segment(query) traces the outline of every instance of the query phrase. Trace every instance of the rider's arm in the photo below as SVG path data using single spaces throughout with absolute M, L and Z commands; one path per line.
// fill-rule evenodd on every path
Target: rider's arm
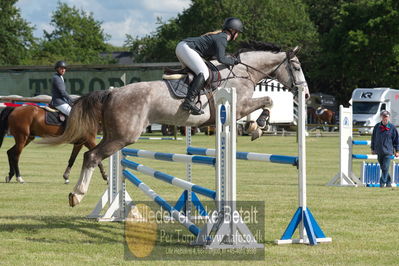
M 72 100 L 68 93 L 67 93 L 65 84 L 61 77 L 58 76 L 55 80 L 54 78 L 54 86 L 61 96 L 63 98 L 70 104 L 72 103 Z
M 228 56 L 228 58 L 225 54 L 225 52 L 227 45 L 227 39 L 223 37 L 222 38 L 218 38 L 215 40 L 216 52 L 216 57 L 219 62 L 230 66 L 235 64 L 235 58 Z

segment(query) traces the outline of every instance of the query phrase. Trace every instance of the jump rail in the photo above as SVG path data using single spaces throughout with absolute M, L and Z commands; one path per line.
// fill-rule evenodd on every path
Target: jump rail
M 168 161 L 188 163 L 196 163 L 201 164 L 210 165 L 214 166 L 216 163 L 216 159 L 211 157 L 201 156 L 190 155 L 178 154 L 168 153 L 156 152 L 144 150 L 126 148 L 122 150 L 122 154 L 125 156 L 130 156 L 146 158 L 159 160 Z
M 248 152 L 236 152 L 236 159 L 244 160 L 259 161 L 276 163 L 285 164 L 290 164 L 294 166 L 298 166 L 298 157 L 293 156 L 279 155 L 267 154 Z M 196 147 L 188 147 L 187 149 L 187 153 L 191 155 L 197 155 L 214 156 L 216 155 L 216 151 L 215 149 L 211 149 Z
M 181 179 L 153 169 L 137 163 L 126 159 L 121 159 L 121 165 L 144 174 L 158 179 L 171 184 L 177 186 L 186 190 L 190 190 L 212 199 L 216 199 L 216 192 L 209 189 L 192 183 Z
M 126 170 L 122 171 L 123 176 L 131 182 L 142 191 L 155 202 L 160 206 L 169 212 L 172 217 L 187 228 L 190 232 L 196 236 L 200 234 L 201 230 L 194 224 L 185 216 L 175 209 L 165 200 L 139 179 L 133 174 Z

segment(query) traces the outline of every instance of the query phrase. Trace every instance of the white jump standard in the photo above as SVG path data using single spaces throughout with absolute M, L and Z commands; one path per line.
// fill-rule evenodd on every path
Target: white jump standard
M 215 94 L 216 114 L 216 148 L 217 152 L 216 157 L 216 203 L 217 219 L 209 219 L 207 223 L 202 230 L 194 244 L 199 245 L 204 245 L 207 249 L 234 248 L 264 248 L 264 245 L 258 243 L 236 210 L 236 93 L 235 88 L 219 88 Z M 238 220 L 231 217 L 239 215 Z
M 340 168 L 338 174 L 333 177 L 333 179 L 328 182 L 327 185 L 332 186 L 369 186 L 368 179 L 364 177 L 371 175 L 375 178 L 378 178 L 372 173 L 367 173 L 367 171 L 373 171 L 372 167 L 368 167 L 368 164 L 364 163 L 361 168 L 361 178 L 359 178 L 354 174 L 352 165 L 353 159 L 366 160 L 377 160 L 377 155 L 369 154 L 353 154 L 353 146 L 359 145 L 370 146 L 372 141 L 366 140 L 354 140 L 353 137 L 352 107 L 347 108 L 340 105 L 340 121 L 339 125 L 340 137 Z M 398 159 L 391 155 L 391 159 L 398 160 Z M 391 185 L 395 185 L 394 181 Z M 394 176 L 392 171 L 392 178 Z
M 303 91 L 303 87 L 298 87 L 298 101 L 299 105 L 298 109 L 298 153 L 299 157 L 298 174 L 298 204 L 299 206 L 293 217 L 282 236 L 281 239 L 274 241 L 278 244 L 290 244 L 295 243 L 315 245 L 320 242 L 331 242 L 332 238 L 326 237 L 314 218 L 307 206 L 306 189 L 306 144 L 305 125 L 306 117 L 305 92 Z M 297 227 L 299 231 L 299 239 L 291 239 Z
M 360 179 L 353 174 L 352 165 L 352 151 L 353 153 L 352 144 L 353 139 L 352 136 L 353 127 L 352 112 L 352 107 L 345 108 L 340 104 L 340 120 L 339 124 L 340 138 L 340 168 L 339 173 L 326 185 L 333 186 L 356 186 L 363 185 Z

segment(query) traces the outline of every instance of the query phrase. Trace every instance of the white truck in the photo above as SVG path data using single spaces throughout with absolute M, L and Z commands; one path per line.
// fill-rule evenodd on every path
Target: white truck
M 297 120 L 297 105 L 295 101 L 292 93 L 288 89 L 284 88 L 282 84 L 276 81 L 272 80 L 265 80 L 265 81 L 257 85 L 254 90 L 253 98 L 257 98 L 261 97 L 268 96 L 272 99 L 273 103 L 272 107 L 268 108 L 269 114 L 265 131 L 276 131 L 279 126 L 288 126 L 295 125 Z M 237 123 L 237 131 L 238 135 L 247 134 L 248 128 L 251 128 L 251 123 L 256 123 L 257 119 L 263 111 L 260 109 L 253 112 L 245 117 L 241 118 Z
M 388 110 L 391 114 L 391 121 L 395 126 L 399 126 L 399 91 L 391 88 L 358 88 L 353 91 L 352 96 L 351 102 L 353 110 L 353 125 L 358 128 L 359 133 L 364 134 L 371 134 L 374 125 L 381 121 L 380 114 L 381 110 Z

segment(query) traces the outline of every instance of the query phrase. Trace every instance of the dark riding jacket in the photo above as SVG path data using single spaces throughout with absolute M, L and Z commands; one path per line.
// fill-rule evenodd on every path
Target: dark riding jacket
M 200 54 L 200 56 L 208 60 L 215 56 L 218 61 L 226 65 L 234 65 L 235 61 L 234 57 L 226 57 L 225 52 L 227 45 L 227 33 L 223 32 L 216 34 L 210 34 L 197 37 L 191 37 L 183 40 L 188 44 L 188 46 Z
M 52 81 L 52 98 L 50 104 L 53 106 L 59 106 L 66 103 L 70 105 L 72 104 L 72 100 L 68 93 L 67 94 L 66 87 L 64 81 L 62 77 L 59 73 L 55 73 L 53 76 Z
M 380 122 L 374 126 L 371 142 L 371 150 L 375 151 L 378 155 L 382 156 L 387 155 L 393 155 L 395 151 L 399 151 L 399 136 L 396 127 L 390 122 L 385 126 Z

